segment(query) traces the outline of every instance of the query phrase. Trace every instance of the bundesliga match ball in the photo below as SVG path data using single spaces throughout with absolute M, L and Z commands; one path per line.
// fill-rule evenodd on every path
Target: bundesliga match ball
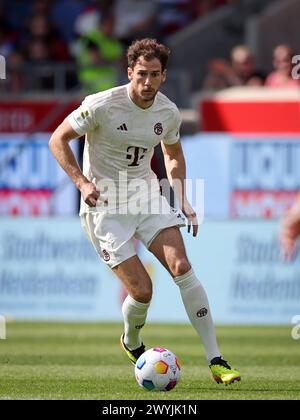
M 172 352 L 164 348 L 156 347 L 148 350 L 139 357 L 135 365 L 135 376 L 137 381 L 140 386 L 147 390 L 154 391 L 169 391 L 174 388 L 180 379 L 180 371 L 181 367 L 177 358 Z

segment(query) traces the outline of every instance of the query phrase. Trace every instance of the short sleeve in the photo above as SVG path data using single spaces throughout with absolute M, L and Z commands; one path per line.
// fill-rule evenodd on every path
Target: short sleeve
M 168 131 L 165 136 L 164 135 L 163 141 L 165 144 L 170 145 L 174 144 L 179 140 L 180 136 L 180 132 L 181 118 L 179 110 L 176 108 L 175 112 L 174 110 L 173 118 Z
M 95 129 L 97 125 L 95 121 L 94 115 L 94 111 L 91 106 L 89 102 L 89 97 L 87 97 L 78 108 L 68 115 L 67 119 L 74 131 L 80 136 L 85 134 L 89 131 Z

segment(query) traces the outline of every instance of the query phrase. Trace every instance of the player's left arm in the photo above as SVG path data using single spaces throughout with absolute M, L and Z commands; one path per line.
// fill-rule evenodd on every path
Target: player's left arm
M 188 231 L 189 233 L 192 225 L 193 231 L 193 236 L 196 236 L 198 232 L 198 222 L 196 213 L 189 202 L 186 195 L 185 181 L 186 177 L 186 167 L 185 160 L 180 140 L 179 139 L 176 143 L 172 144 L 167 144 L 161 141 L 161 145 L 164 157 L 165 165 L 168 179 L 170 184 L 173 189 L 181 209 L 188 221 Z

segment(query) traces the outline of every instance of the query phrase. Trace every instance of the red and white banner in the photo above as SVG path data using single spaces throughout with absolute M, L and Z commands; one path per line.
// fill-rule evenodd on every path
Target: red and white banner
M 245 88 L 234 88 L 228 89 L 215 93 L 204 94 L 199 101 L 199 110 L 201 118 L 203 131 L 242 134 L 248 133 L 285 134 L 300 134 L 300 89 L 281 89 L 245 87 Z
M 284 213 L 294 202 L 298 193 L 297 191 L 290 192 L 282 191 L 243 191 L 236 190 L 231 193 L 230 204 L 230 216 L 233 218 L 277 218 L 281 217 Z
M 55 129 L 69 113 L 79 106 L 81 99 L 69 101 L 57 100 L 33 101 L 25 100 L 15 101 L 1 100 L 0 107 L 0 133 L 19 133 L 42 132 L 53 132 Z

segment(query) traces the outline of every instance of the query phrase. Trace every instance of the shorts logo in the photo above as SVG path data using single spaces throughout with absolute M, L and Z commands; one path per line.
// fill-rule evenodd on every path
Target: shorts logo
M 87 111 L 82 111 L 80 114 L 83 119 L 85 119 L 89 114 L 90 113 L 86 110 Z
M 156 135 L 161 135 L 163 131 L 163 128 L 161 123 L 156 123 L 154 127 L 154 131 Z
M 140 324 L 142 325 L 137 325 L 136 324 L 135 329 L 140 329 L 146 324 Z
M 200 309 L 197 313 L 197 317 L 201 318 L 202 317 L 206 316 L 208 312 L 207 308 L 204 307 Z
M 108 262 L 110 259 L 110 255 L 104 248 L 102 251 L 102 254 L 104 261 Z

